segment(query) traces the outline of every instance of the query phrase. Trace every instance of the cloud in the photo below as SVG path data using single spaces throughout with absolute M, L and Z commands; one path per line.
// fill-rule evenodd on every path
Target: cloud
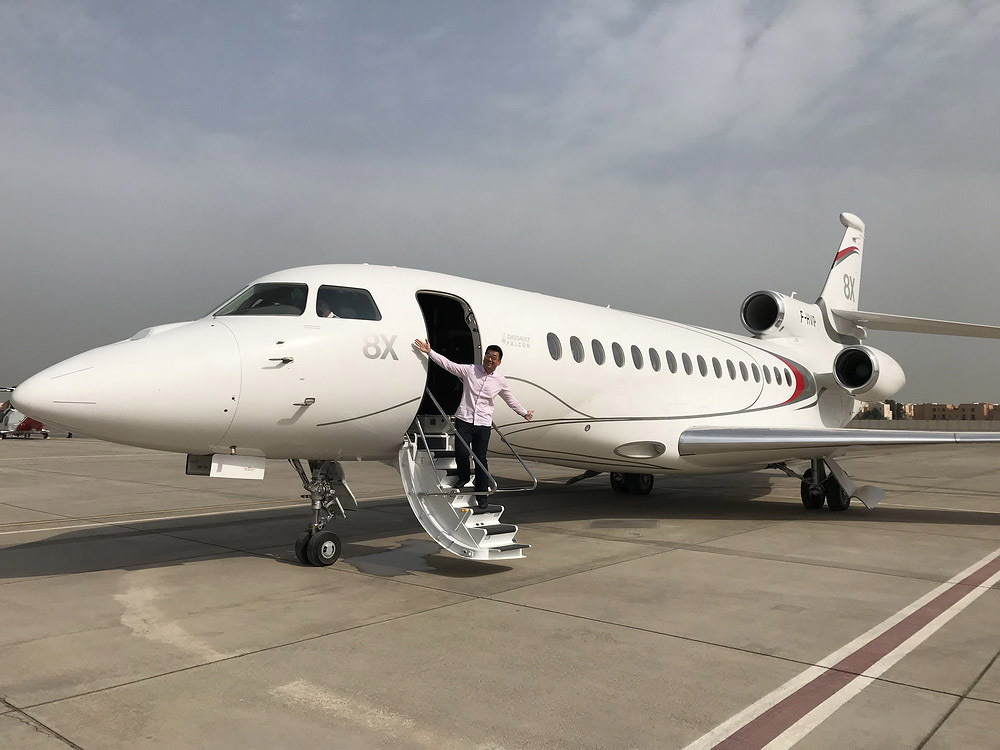
M 15 380 L 71 353 L 131 334 L 139 327 L 202 314 L 242 284 L 276 268 L 315 263 L 364 261 L 426 268 L 733 330 L 740 299 L 758 287 L 816 295 L 841 231 L 836 213 L 853 210 L 869 223 L 869 251 L 861 304 L 884 311 L 990 322 L 991 282 L 1000 272 L 994 207 L 1000 199 L 994 124 L 1000 117 L 1000 49 L 995 45 L 1000 15 L 990 3 L 752 3 L 729 0 L 669 3 L 568 3 L 541 7 L 503 4 L 475 11 L 439 6 L 272 4 L 151 4 L 116 10 L 98 3 L 45 2 L 0 5 L 18 42 L 0 49 L 3 107 L 0 111 L 0 236 L 6 285 L 0 299 L 0 349 L 19 352 L 0 382 Z M 941 362 L 919 363 L 929 388 L 954 380 Z M 925 345 L 902 342 L 900 362 Z

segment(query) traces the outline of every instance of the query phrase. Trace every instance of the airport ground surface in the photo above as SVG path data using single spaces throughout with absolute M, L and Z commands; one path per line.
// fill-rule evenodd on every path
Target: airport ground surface
M 182 457 L 74 438 L 0 443 L 0 747 L 7 748 L 562 748 L 672 748 L 713 746 L 735 730 L 730 747 L 758 747 L 777 734 L 777 745 L 804 748 L 1000 748 L 1000 599 L 989 557 L 1000 549 L 1000 464 L 996 448 L 947 449 L 844 462 L 855 478 L 890 490 L 881 507 L 837 513 L 804 511 L 796 482 L 776 473 L 660 479 L 649 497 L 612 495 L 605 476 L 564 488 L 568 470 L 538 466 L 543 483 L 533 495 L 510 498 L 504 520 L 520 524 L 518 540 L 533 545 L 525 559 L 497 565 L 464 561 L 439 550 L 415 523 L 392 468 L 375 464 L 347 465 L 362 510 L 336 525 L 346 544 L 342 560 L 329 569 L 296 564 L 291 546 L 308 513 L 291 467 L 271 461 L 264 482 L 186 477 Z M 774 709 L 756 703 L 771 694 Z

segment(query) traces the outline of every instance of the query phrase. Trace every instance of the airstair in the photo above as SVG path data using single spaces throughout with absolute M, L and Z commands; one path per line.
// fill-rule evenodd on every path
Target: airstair
M 454 441 L 463 439 L 454 430 L 449 419 L 441 412 L 440 416 L 418 416 L 408 432 L 399 454 L 399 466 L 405 492 L 414 514 L 425 530 L 443 549 L 466 559 L 493 561 L 521 558 L 529 545 L 516 543 L 517 526 L 499 522 L 505 507 L 491 503 L 482 509 L 477 506 L 476 495 L 453 486 L 457 476 Z M 531 478 L 531 485 L 500 489 L 491 474 L 487 494 L 490 498 L 497 493 L 534 490 L 538 481 L 494 424 L 494 429 Z M 473 454 L 477 471 L 487 471 Z M 431 399 L 440 412 L 440 406 L 431 394 Z

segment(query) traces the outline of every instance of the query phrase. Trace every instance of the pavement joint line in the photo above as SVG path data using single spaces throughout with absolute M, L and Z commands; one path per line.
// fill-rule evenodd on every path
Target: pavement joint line
M 928 733 L 926 737 L 917 745 L 917 750 L 921 750 L 938 732 L 963 702 L 968 700 L 989 703 L 993 705 L 1000 705 L 1000 700 L 996 701 L 985 699 L 970 698 L 969 694 L 993 666 L 997 661 L 1000 651 L 998 651 L 980 672 L 939 721 Z
M 999 540 L 991 537 L 977 537 L 959 533 L 945 533 L 941 531 L 918 530 L 902 528 L 887 528 L 881 529 L 877 526 L 873 527 L 863 527 L 855 526 L 855 528 L 864 528 L 865 530 L 880 531 L 884 533 L 894 533 L 907 534 L 925 537 L 939 537 L 943 539 L 961 539 L 969 541 L 979 541 L 992 543 Z M 860 521 L 851 521 L 847 519 L 843 519 L 837 523 L 852 524 L 863 523 Z M 823 522 L 819 520 L 814 520 L 810 521 L 803 521 L 806 523 L 818 524 Z M 885 523 L 900 523 L 902 522 L 885 521 Z
M 69 747 L 75 750 L 83 750 L 80 746 L 73 742 L 63 735 L 29 714 L 24 710 L 15 706 L 3 697 L 2 704 L 10 709 L 0 715 L 10 717 L 40 733 L 54 738 L 64 743 Z
M 560 580 L 579 574 L 591 572 L 613 566 L 664 554 L 674 550 L 656 550 L 621 560 L 611 561 L 601 564 L 596 564 L 591 567 L 560 574 L 547 578 L 525 582 L 500 591 L 496 591 L 489 595 L 481 598 L 503 602 L 503 600 L 494 599 L 494 597 L 506 594 L 533 586 Z
M 407 618 L 462 604 L 475 597 L 464 595 L 465 599 L 388 617 L 376 621 L 356 624 L 340 629 L 247 651 L 237 654 L 195 664 L 119 683 L 29 705 L 20 710 L 24 711 L 89 696 L 162 678 L 269 652 L 309 642 Z M 334 572 L 349 573 L 352 571 L 340 570 Z
M 960 508 L 937 506 L 926 506 L 906 504 L 900 504 L 892 503 L 888 504 L 882 503 L 879 507 L 908 509 L 941 511 L 973 514 L 974 513 L 996 514 L 1000 515 L 1000 510 L 978 509 Z
M 758 651 L 742 647 L 649 628 L 612 621 L 569 612 L 554 610 L 545 607 L 500 599 L 486 599 L 495 603 L 518 607 L 522 607 L 558 616 L 563 616 L 615 627 L 712 647 L 786 663 L 797 667 L 820 668 L 819 664 L 812 661 Z M 928 693 L 960 698 L 959 694 L 949 691 L 911 684 L 876 676 L 872 681 L 917 690 Z M 858 676 L 862 674 L 846 670 L 830 668 L 828 671 Z M 1000 702 L 987 699 L 970 699 L 999 706 Z
M 21 529 L 9 531 L 0 531 L 0 536 L 24 533 L 41 533 L 50 531 L 79 528 L 96 528 L 105 526 L 131 528 L 125 524 L 132 523 L 154 522 L 221 515 L 234 515 L 286 508 L 299 508 L 309 510 L 305 503 L 287 501 L 286 504 L 250 508 L 233 506 L 232 509 L 206 513 L 164 516 L 148 518 L 142 517 L 128 518 L 129 515 L 139 516 L 140 512 L 116 514 L 100 517 L 78 517 L 66 516 L 50 511 L 44 511 L 18 506 L 9 506 L 23 510 L 44 513 L 55 517 L 49 521 L 35 521 L 13 522 L 9 524 L 0 524 L 0 528 L 11 525 L 56 523 L 61 520 L 71 521 L 80 520 L 90 521 L 85 524 L 55 528 L 45 527 L 34 529 Z M 359 498 L 359 500 L 383 500 L 396 498 L 375 497 L 373 498 Z M 126 517 L 117 521 L 100 521 L 99 518 L 120 518 L 122 515 Z M 141 513 L 164 512 L 155 509 Z M 205 506 L 225 508 L 225 505 Z M 141 528 L 132 530 L 144 531 Z
M 665 552 L 675 548 L 689 551 L 786 563 L 835 569 L 867 574 L 883 575 L 908 579 L 941 583 L 941 579 L 912 572 L 899 571 L 888 569 L 868 569 L 844 564 L 805 559 L 792 558 L 784 556 L 746 550 L 737 550 L 720 547 L 714 547 L 704 542 L 697 543 L 671 542 L 663 540 L 641 539 L 624 540 L 610 536 L 598 535 L 587 535 L 567 530 L 544 527 L 539 527 L 543 531 L 586 539 L 590 538 L 605 541 L 626 541 L 630 543 L 663 548 Z M 985 539 L 980 541 L 992 543 L 994 540 Z M 956 538 L 950 536 L 944 538 Z

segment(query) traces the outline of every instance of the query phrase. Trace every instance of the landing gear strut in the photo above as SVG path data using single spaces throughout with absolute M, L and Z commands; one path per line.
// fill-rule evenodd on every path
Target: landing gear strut
M 805 508 L 811 510 L 819 510 L 823 507 L 826 495 L 826 483 L 828 479 L 824 463 L 819 459 L 811 459 L 812 466 L 803 473 L 800 491 L 802 503 Z
M 309 494 L 301 495 L 311 501 L 312 519 L 308 529 L 297 537 L 294 548 L 296 558 L 303 564 L 323 567 L 331 565 L 339 559 L 342 551 L 342 544 L 338 536 L 324 527 L 337 517 L 346 517 L 346 511 L 338 495 L 338 490 L 353 506 L 350 510 L 357 510 L 357 502 L 346 483 L 343 469 L 337 461 L 309 461 L 311 477 L 305 471 L 299 459 L 288 459 L 290 463 L 297 472 L 304 487 Z
M 820 510 L 825 503 L 831 511 L 841 512 L 849 508 L 851 501 L 851 494 L 841 485 L 836 476 L 827 474 L 827 468 L 823 459 L 811 459 L 811 467 L 800 476 L 787 467 L 784 463 L 772 464 L 767 468 L 779 469 L 789 476 L 801 479 L 800 493 L 802 502 L 805 508 L 811 510 Z M 872 508 L 881 498 L 880 494 L 868 505 Z M 857 491 L 854 487 L 851 492 Z
M 643 474 L 612 472 L 610 476 L 611 487 L 616 494 L 624 494 L 645 495 L 649 494 L 653 486 L 653 474 Z

